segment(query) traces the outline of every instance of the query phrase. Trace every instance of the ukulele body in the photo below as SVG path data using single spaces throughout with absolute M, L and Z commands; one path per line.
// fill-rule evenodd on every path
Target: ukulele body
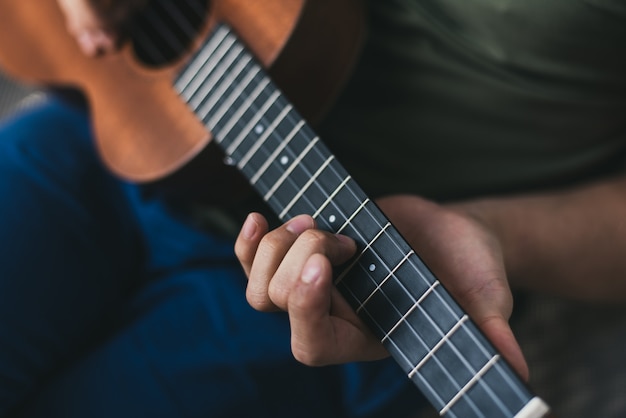
M 98 150 L 106 166 L 119 177 L 136 182 L 152 182 L 167 178 L 195 159 L 200 159 L 206 171 L 202 180 L 210 188 L 212 178 L 223 184 L 222 168 L 217 155 L 200 156 L 213 137 L 180 99 L 172 87 L 172 81 L 195 49 L 219 21 L 230 25 L 303 115 L 311 122 L 319 120 L 349 75 L 359 49 L 364 30 L 363 15 L 360 0 L 212 0 L 196 38 L 175 60 L 156 69 L 139 60 L 131 42 L 127 43 L 119 52 L 96 58 L 85 57 L 79 50 L 74 39 L 67 32 L 62 14 L 55 0 L 20 1 L 0 0 L 0 65 L 5 72 L 21 80 L 39 84 L 75 88 L 84 94 L 89 104 Z M 214 194 L 218 200 L 224 198 L 223 192 Z

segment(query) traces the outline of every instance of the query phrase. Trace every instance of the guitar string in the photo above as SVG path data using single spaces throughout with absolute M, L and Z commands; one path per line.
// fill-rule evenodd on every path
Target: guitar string
M 164 23 L 162 20 L 163 19 L 156 19 L 151 22 L 155 25 L 155 29 L 158 29 L 159 25 L 159 22 Z M 418 333 L 413 329 L 413 331 L 419 339 L 420 338 Z M 476 373 L 476 371 L 471 368 L 470 367 L 470 372 L 472 373 Z M 444 336 L 442 333 L 441 329 L 437 326 L 437 328 L 442 335 L 442 337 Z M 446 305 L 448 305 L 446 301 L 444 300 L 440 300 Z M 386 264 L 384 260 L 380 259 L 383 264 Z M 450 311 L 454 311 L 448 306 L 447 306 Z M 336 208 L 340 211 L 338 212 L 342 212 L 340 208 Z M 411 298 L 412 298 L 412 296 L 411 294 L 407 292 Z M 428 349 L 428 345 L 424 348 Z M 373 220 L 376 220 L 374 219 L 376 218 L 372 217 Z M 360 231 L 356 231 L 359 233 L 360 235 Z M 180 46 L 180 44 L 176 45 L 179 46 Z M 181 23 L 180 21 L 177 23 Z M 379 257 L 377 253 L 376 255 Z M 357 297 L 357 301 L 359 300 Z M 288 116 L 291 117 L 291 115 Z M 361 266 L 362 268 L 364 267 L 362 266 Z M 462 354 L 461 357 L 463 357 Z M 455 382 L 454 379 L 453 382 Z M 194 3 L 196 3 L 195 1 Z M 172 35 L 171 33 L 170 35 Z M 319 185 L 318 186 L 319 188 Z M 377 224 L 377 221 L 376 222 Z

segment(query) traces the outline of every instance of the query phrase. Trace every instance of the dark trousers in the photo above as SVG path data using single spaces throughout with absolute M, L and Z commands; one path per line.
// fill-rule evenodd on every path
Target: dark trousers
M 0 416 L 85 418 L 108 417 L 401 417 L 414 412 L 422 399 L 392 361 L 311 369 L 296 362 L 290 354 L 288 321 L 284 314 L 257 313 L 248 306 L 244 297 L 245 279 L 234 257 L 231 242 L 198 229 L 179 209 L 141 188 L 115 179 L 103 169 L 91 141 L 88 119 L 82 110 L 51 100 L 7 122 L 0 130 Z

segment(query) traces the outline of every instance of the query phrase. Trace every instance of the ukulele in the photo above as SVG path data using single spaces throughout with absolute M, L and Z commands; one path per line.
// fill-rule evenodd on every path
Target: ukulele
M 549 408 L 522 381 L 392 225 L 325 146 L 308 123 L 319 119 L 348 76 L 364 31 L 361 6 L 359 0 L 211 0 L 154 0 L 136 18 L 130 28 L 133 43 L 117 54 L 98 59 L 84 58 L 67 32 L 54 0 L 20 1 L 0 0 L 0 64 L 9 72 L 32 81 L 77 87 L 87 95 L 93 117 L 97 144 L 105 164 L 118 175 L 134 181 L 151 182 L 184 170 L 215 144 L 222 150 L 226 164 L 243 175 L 283 222 L 303 212 L 313 216 L 321 229 L 353 237 L 359 248 L 358 254 L 336 275 L 335 285 L 440 415 L 448 417 L 535 418 L 546 416 Z M 206 177 L 210 190 L 214 183 L 224 182 Z

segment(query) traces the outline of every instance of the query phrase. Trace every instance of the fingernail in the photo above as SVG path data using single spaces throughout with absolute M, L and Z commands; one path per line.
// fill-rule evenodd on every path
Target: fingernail
M 351 238 L 345 235 L 337 234 L 335 234 L 335 237 L 341 242 L 346 245 L 354 245 L 354 240 Z
M 320 265 L 308 263 L 305 267 L 301 275 L 301 281 L 307 284 L 311 284 L 318 280 L 320 276 L 321 272 Z
M 253 218 L 253 217 L 250 213 L 246 219 L 242 228 L 242 235 L 244 239 L 251 239 L 255 234 L 257 230 L 257 224 Z
M 309 229 L 313 228 L 314 224 L 311 222 L 311 218 L 304 216 L 298 216 L 287 223 L 286 229 L 293 234 L 298 235 Z

